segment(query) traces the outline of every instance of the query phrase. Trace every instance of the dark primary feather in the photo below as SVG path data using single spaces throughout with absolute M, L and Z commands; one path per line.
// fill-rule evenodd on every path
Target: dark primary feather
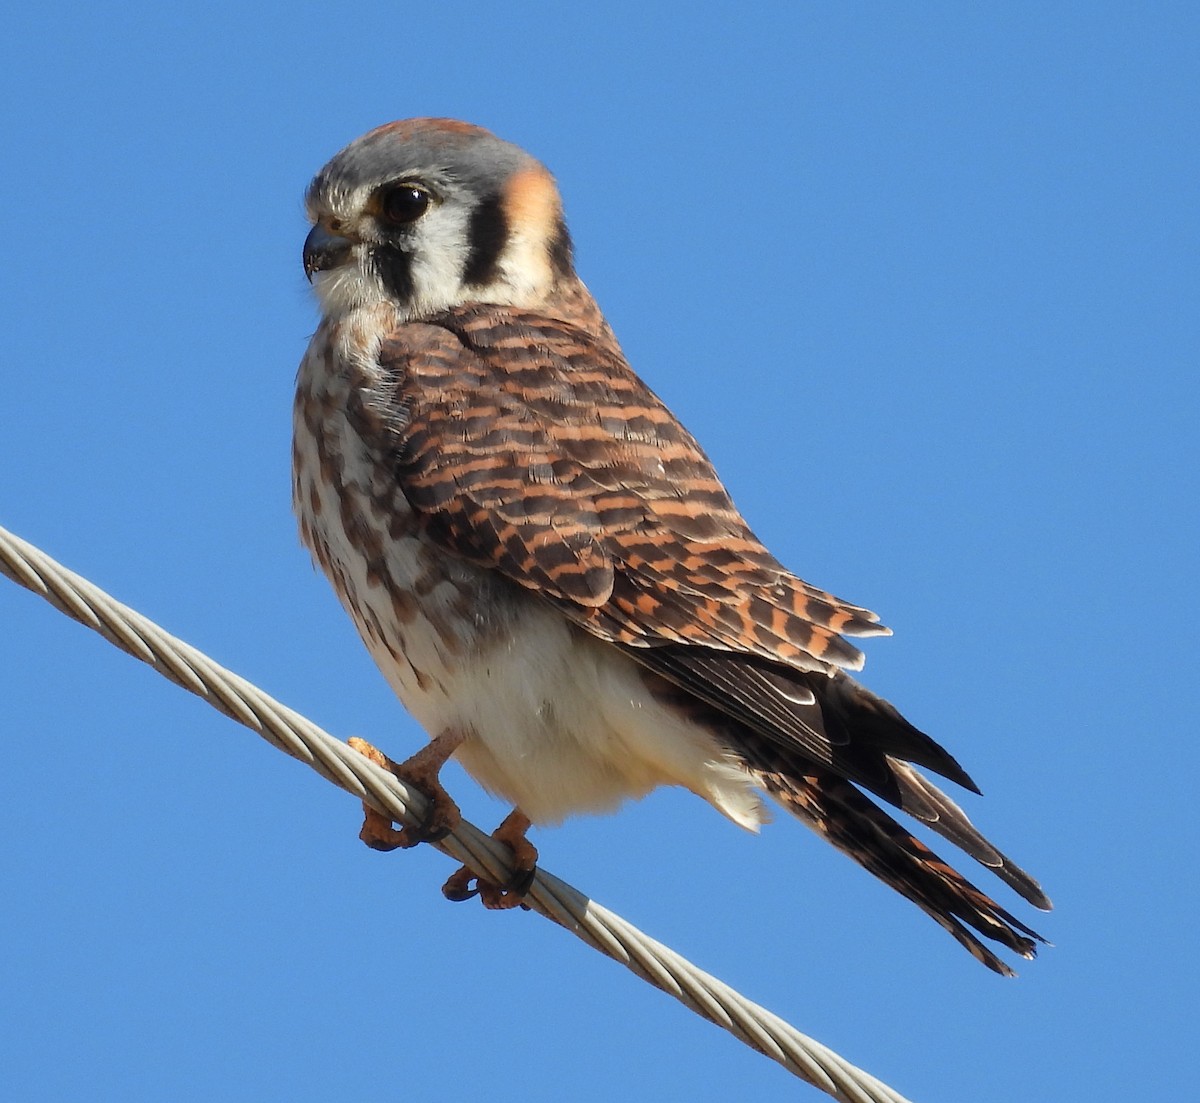
M 759 748 L 749 747 L 750 756 L 757 760 L 766 789 L 779 801 L 823 837 L 926 912 L 986 966 L 1003 975 L 1012 975 L 1012 970 L 971 933 L 978 932 L 1026 958 L 1033 958 L 1043 938 L 987 896 L 840 776 L 816 767 L 798 774 L 788 765 L 782 770 L 772 764 L 769 752 L 757 758 Z
M 957 804 L 908 764 L 890 758 L 890 764 L 901 790 L 900 808 L 958 846 L 978 862 L 991 870 L 1032 905 L 1042 910 L 1050 910 L 1053 904 L 1036 881 L 981 835 Z
M 633 657 L 765 736 L 806 755 L 815 763 L 823 764 L 899 806 L 901 789 L 887 760 L 887 755 L 924 765 L 978 793 L 978 787 L 949 753 L 905 720 L 893 706 L 874 695 L 839 670 L 831 675 L 797 671 L 749 657 L 694 647 L 665 646 Z
M 850 780 L 914 815 L 994 871 L 1037 907 L 1049 906 L 1038 885 L 985 840 L 956 805 L 906 763 L 919 763 L 977 792 L 973 781 L 950 754 L 838 668 L 861 666 L 862 655 L 842 637 L 883 632 L 874 614 L 809 585 L 786 570 L 751 533 L 697 442 L 630 369 L 606 328 L 585 327 L 510 308 L 473 305 L 402 326 L 382 345 L 379 360 L 385 379 L 370 420 L 386 427 L 396 478 L 433 539 L 451 552 L 492 568 L 549 601 L 583 629 L 611 643 L 715 712 L 716 724 L 774 797 L 932 915 L 989 966 L 1003 970 L 962 923 L 1028 956 L 1034 935 L 907 833 L 852 785 Z
M 731 729 L 717 718 L 708 721 L 759 774 L 773 796 L 850 856 L 928 912 L 938 901 L 955 903 L 950 913 L 993 938 L 999 922 L 1013 928 L 999 939 L 1030 957 L 1036 933 L 1024 926 L 844 781 L 853 781 L 914 816 L 996 874 L 1033 905 L 1047 910 L 1051 905 L 1037 882 L 984 838 L 955 803 L 903 759 L 924 764 L 978 792 L 958 763 L 932 740 L 908 723 L 895 708 L 840 671 L 831 676 L 771 667 L 754 658 L 669 646 L 629 653 L 635 659 L 737 724 Z M 946 928 L 992 969 L 998 962 L 953 922 Z

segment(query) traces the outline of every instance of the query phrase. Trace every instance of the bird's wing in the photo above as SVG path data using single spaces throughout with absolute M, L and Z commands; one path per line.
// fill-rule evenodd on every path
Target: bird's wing
M 671 643 L 701 645 L 822 671 L 861 665 L 862 655 L 841 636 L 885 633 L 874 614 L 809 585 L 786 570 L 749 530 L 696 441 L 630 369 L 614 342 L 565 323 L 509 308 L 477 306 L 452 310 L 428 323 L 404 325 L 382 344 L 378 358 L 386 381 L 370 431 L 387 433 L 397 479 L 433 539 L 448 550 L 502 572 L 515 582 L 555 602 L 571 619 L 601 638 L 637 649 Z
M 975 790 L 974 783 L 952 756 L 878 698 L 849 725 L 827 723 L 816 693 L 840 667 L 860 667 L 863 655 L 842 636 L 885 633 L 874 614 L 805 583 L 782 566 L 750 531 L 697 442 L 635 374 L 611 339 L 539 315 L 490 305 L 452 310 L 428 323 L 403 325 L 380 346 L 379 361 L 384 385 L 361 415 L 373 421 L 361 429 L 385 440 L 398 481 L 432 539 L 451 552 L 494 569 L 555 604 L 571 620 L 760 734 L 900 804 L 900 787 L 884 756 L 916 762 Z

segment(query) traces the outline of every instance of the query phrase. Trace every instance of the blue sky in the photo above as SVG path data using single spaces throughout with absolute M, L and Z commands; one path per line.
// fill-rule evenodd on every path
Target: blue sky
M 0 521 L 334 732 L 367 736 L 401 758 L 422 742 L 296 540 L 288 486 L 291 387 L 315 314 L 299 264 L 305 183 L 330 154 L 373 124 L 412 114 L 463 116 L 531 149 L 560 177 L 583 275 L 607 311 L 634 365 L 702 440 L 760 536 L 803 577 L 879 611 L 897 635 L 870 643 L 865 680 L 953 750 L 988 794 L 963 801 L 980 826 L 1041 879 L 1058 908 L 1035 922 L 1056 945 L 1009 982 L 987 973 L 922 914 L 789 820 L 749 837 L 688 795 L 662 792 L 618 814 L 537 834 L 545 866 L 921 1103 L 1187 1097 L 1196 1020 L 1196 709 L 1197 16 L 1192 5 L 1001 4 L 685 6 L 431 5 L 127 5 L 119 11 L 49 3 L 7 15 L 0 78 L 5 156 Z M 21 1100 L 516 1099 L 821 1098 L 537 917 L 447 904 L 437 890 L 451 865 L 432 851 L 382 857 L 360 846 L 355 802 L 31 596 L 0 580 L 0 681 L 6 766 L 0 773 L 0 1096 Z M 455 768 L 446 777 L 470 818 L 491 825 L 505 812 Z

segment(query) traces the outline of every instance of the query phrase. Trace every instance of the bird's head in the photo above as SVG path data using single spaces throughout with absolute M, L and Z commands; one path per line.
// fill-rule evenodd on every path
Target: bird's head
M 359 306 L 383 302 L 396 306 L 403 318 L 420 318 L 470 301 L 534 307 L 560 282 L 573 279 L 571 246 L 555 181 L 545 167 L 524 151 L 478 127 L 449 119 L 412 119 L 387 124 L 364 135 L 339 152 L 315 177 L 306 194 L 306 209 L 313 227 L 304 244 L 303 265 L 328 317 Z

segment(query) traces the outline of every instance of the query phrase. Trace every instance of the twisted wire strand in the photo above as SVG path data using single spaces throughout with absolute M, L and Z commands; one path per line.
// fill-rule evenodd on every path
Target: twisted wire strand
M 313 769 L 328 780 L 399 823 L 420 824 L 426 805 L 423 795 L 322 729 L 56 562 L 39 549 L 0 527 L 0 571 L 136 658 Z M 910 1103 L 901 1095 L 710 975 L 540 867 L 525 900 L 531 909 L 569 930 L 594 948 L 822 1091 L 846 1103 Z M 491 881 L 502 883 L 509 878 L 508 849 L 465 820 L 436 847 Z

